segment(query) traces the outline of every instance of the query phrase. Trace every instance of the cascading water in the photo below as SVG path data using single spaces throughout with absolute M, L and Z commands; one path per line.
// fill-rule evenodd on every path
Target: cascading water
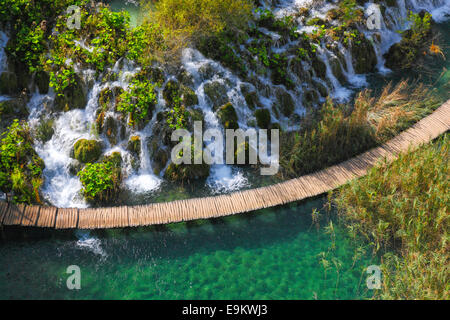
M 76 68 L 76 72 L 86 83 L 90 84 L 85 109 L 77 109 L 51 115 L 49 108 L 56 95 L 52 90 L 47 94 L 33 93 L 28 103 L 30 125 L 35 128 L 43 119 L 54 118 L 54 133 L 50 140 L 44 143 L 37 142 L 35 147 L 38 154 L 45 161 L 43 195 L 52 204 L 61 207 L 84 207 L 89 206 L 80 194 L 81 184 L 77 176 L 73 175 L 70 169 L 74 161 L 71 156 L 71 151 L 75 142 L 81 138 L 101 140 L 104 146 L 103 152 L 105 156 L 117 151 L 121 154 L 126 175 L 124 184 L 132 193 L 148 193 L 159 189 L 163 180 L 162 177 L 168 164 L 156 176 L 153 172 L 151 154 L 147 142 L 152 137 L 157 113 L 163 110 L 165 105 L 162 95 L 162 89 L 158 89 L 159 101 L 152 118 L 146 126 L 137 132 L 127 127 L 125 136 L 120 138 L 115 144 L 111 144 L 104 132 L 99 135 L 91 128 L 96 119 L 99 95 L 106 88 L 118 87 L 126 89 L 132 76 L 139 71 L 131 62 L 120 61 L 109 71 L 118 76 L 118 80 L 106 82 L 94 77 L 94 71 Z M 355 72 L 351 46 L 357 45 L 350 42 L 349 48 L 340 43 L 335 44 L 335 51 L 323 45 L 317 47 L 317 57 L 325 66 L 325 78 L 319 78 L 309 62 L 302 61 L 302 70 L 311 75 L 307 84 L 299 73 L 294 74 L 288 67 L 287 74 L 294 81 L 294 87 L 288 90 L 282 85 L 274 85 L 268 74 L 261 75 L 254 72 L 250 75 L 251 80 L 245 82 L 217 62 L 206 58 L 195 49 L 185 49 L 182 56 L 182 66 L 193 78 L 192 88 L 199 99 L 195 107 L 203 112 L 206 129 L 223 129 L 212 102 L 205 92 L 205 87 L 214 82 L 225 88 L 228 101 L 232 103 L 236 111 L 239 127 L 244 130 L 256 127 L 254 113 L 248 105 L 242 91 L 242 86 L 249 86 L 258 93 L 259 106 L 269 110 L 272 123 L 279 123 L 284 130 L 294 130 L 298 128 L 298 118 L 305 113 L 305 90 L 311 90 L 318 96 L 318 90 L 310 84 L 314 82 L 327 89 L 336 100 L 345 101 L 351 97 L 354 88 L 359 88 L 367 85 L 366 75 Z M 447 20 L 450 13 L 450 0 L 397 0 L 397 7 L 387 7 L 383 15 L 380 30 L 371 30 L 362 25 L 360 30 L 372 43 L 377 59 L 377 71 L 383 74 L 388 72 L 383 56 L 393 44 L 402 40 L 398 30 L 408 29 L 407 17 L 409 9 L 417 12 L 424 9 L 432 13 L 434 20 L 441 22 Z M 216 164 L 212 166 L 206 184 L 211 193 L 224 193 L 250 186 L 243 170 L 236 166 Z M 263 7 L 270 9 L 279 17 L 295 13 L 302 7 L 310 7 L 311 16 L 325 19 L 328 11 L 337 7 L 337 2 L 320 2 L 309 0 L 283 0 L 281 1 L 263 1 Z M 275 53 L 289 53 L 298 46 L 298 41 L 285 40 L 277 33 L 260 27 L 258 31 L 272 40 L 271 51 Z M 280 92 L 290 97 L 293 102 L 293 115 L 285 116 L 276 109 L 277 98 Z M 140 138 L 139 167 L 133 166 L 132 157 L 126 146 L 131 134 Z M 0 32 L 0 73 L 7 69 L 6 55 L 4 51 L 8 38 L 4 32 Z M 306 25 L 305 20 L 297 17 L 297 32 L 313 33 L 315 27 Z M 119 121 L 119 115 L 108 110 L 105 116 Z M 344 81 L 335 74 L 336 64 L 342 70 Z M 75 44 L 89 50 L 81 41 Z M 0 101 L 10 98 L 6 96 L 0 96 Z M 174 75 L 166 74 L 166 79 L 170 79 Z M 324 95 L 316 100 L 323 101 Z M 249 38 L 248 43 L 255 39 Z

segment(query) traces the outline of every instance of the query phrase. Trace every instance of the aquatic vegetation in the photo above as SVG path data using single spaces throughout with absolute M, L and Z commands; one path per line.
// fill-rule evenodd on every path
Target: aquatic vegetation
M 400 155 L 398 159 L 389 164 L 381 163 L 370 171 L 366 177 L 353 181 L 331 195 L 332 202 L 338 207 L 342 222 L 346 226 L 352 236 L 369 242 L 375 252 L 383 255 L 381 266 L 383 277 L 381 290 L 375 292 L 375 297 L 383 299 L 449 299 L 448 276 L 448 261 L 450 257 L 448 250 L 448 206 L 450 199 L 449 192 L 449 152 L 450 142 L 448 134 L 433 143 L 426 145 L 415 151 Z
M 40 188 L 43 182 L 42 171 L 45 167 L 42 160 L 33 149 L 33 142 L 29 128 L 26 123 L 21 123 L 16 119 L 7 130 L 1 135 L 0 146 L 0 190 L 6 193 L 12 192 L 13 196 L 12 201 L 19 203 L 40 203 Z

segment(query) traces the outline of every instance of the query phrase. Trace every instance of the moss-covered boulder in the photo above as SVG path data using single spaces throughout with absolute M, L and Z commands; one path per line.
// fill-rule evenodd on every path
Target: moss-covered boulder
M 312 60 L 312 65 L 313 69 L 315 72 L 317 77 L 323 79 L 323 81 L 326 77 L 326 64 L 322 61 L 316 57 Z
M 237 124 L 238 118 L 235 109 L 231 103 L 227 103 L 219 108 L 217 112 L 218 117 L 225 129 L 238 129 L 239 127 L 238 122 Z
M 90 163 L 94 162 L 98 160 L 102 152 L 102 147 L 100 142 L 95 140 L 79 139 L 74 145 L 72 154 L 73 158 L 74 158 L 82 163 Z
M 291 95 L 287 91 L 282 88 L 277 88 L 275 92 L 276 99 L 277 99 L 275 103 L 275 108 L 283 114 L 284 116 L 289 117 L 293 112 L 295 108 L 295 104 L 293 99 Z
M 119 139 L 118 132 L 119 134 L 119 127 L 117 121 L 114 117 L 110 116 L 107 116 L 104 121 L 103 126 L 103 131 L 111 145 L 116 145 Z
M 264 108 L 265 109 L 257 109 L 254 114 L 256 118 L 258 127 L 263 129 L 267 129 L 270 127 L 271 119 L 271 115 L 269 110 Z
M 194 86 L 194 78 L 187 70 L 183 69 L 181 69 L 177 76 L 177 79 L 182 85 L 190 87 Z
M 177 165 L 173 163 L 170 163 L 165 172 L 164 176 L 167 180 L 175 182 L 191 182 L 195 180 L 208 178 L 210 170 L 210 166 L 206 164 L 183 164 Z
M 141 140 L 139 136 L 131 136 L 128 142 L 127 146 L 127 150 L 131 152 L 134 155 L 139 155 L 141 151 Z
M 17 78 L 15 74 L 11 72 L 2 72 L 0 76 L 0 94 L 12 95 L 17 94 L 18 94 L 20 90 L 17 82 Z
M 354 69 L 357 74 L 360 74 L 374 72 L 377 64 L 377 59 L 375 50 L 371 42 L 362 34 L 358 34 L 357 38 L 353 42 L 351 48 L 352 57 Z
M 50 78 L 47 72 L 43 71 L 37 71 L 35 75 L 35 83 L 37 87 L 40 94 L 48 94 L 49 90 L 49 86 Z
M 87 101 L 85 86 L 84 82 L 79 76 L 75 75 L 73 83 L 66 88 L 64 90 L 62 95 L 57 95 L 54 102 L 55 109 L 58 111 L 67 111 L 75 109 L 82 109 L 86 107 Z
M 160 148 L 154 152 L 154 156 L 151 162 L 152 164 L 152 168 L 155 174 L 159 175 L 161 172 L 166 166 L 170 156 L 170 152 L 166 149 L 162 148 Z
M 193 106 L 198 104 L 199 102 L 198 98 L 194 90 L 189 87 L 182 85 L 181 84 L 180 93 L 183 104 L 187 107 Z
M 17 98 L 19 99 L 12 99 L 8 100 L 0 101 L 0 133 L 8 126 L 11 124 L 14 119 L 27 119 L 29 114 L 28 110 L 26 107 L 26 103 L 23 99 Z
M 169 106 L 173 104 L 175 99 L 179 98 L 180 96 L 180 85 L 177 81 L 173 80 L 169 80 L 166 84 L 163 90 L 163 97 L 165 100 L 167 105 Z
M 205 94 L 210 100 L 213 105 L 213 108 L 216 109 L 221 106 L 229 102 L 229 97 L 228 99 L 227 90 L 228 92 L 226 85 L 221 82 L 217 81 L 213 81 L 213 82 L 206 83 L 204 86 L 204 90 Z
M 101 109 L 105 111 L 111 108 L 114 104 L 115 100 L 113 91 L 108 87 L 105 87 L 99 94 L 98 101 L 98 105 Z

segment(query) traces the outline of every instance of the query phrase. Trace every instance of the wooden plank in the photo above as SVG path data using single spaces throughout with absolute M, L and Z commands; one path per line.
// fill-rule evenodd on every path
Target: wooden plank
M 3 224 L 8 226 L 19 225 L 21 224 L 21 221 L 23 217 L 23 212 L 25 208 L 25 204 L 13 204 L 11 202 L 8 208 L 8 211 L 4 219 Z
M 8 211 L 8 203 L 3 201 L 0 201 L 0 225 L 1 225 L 5 216 Z
M 39 212 L 39 216 L 37 221 L 36 224 L 37 227 L 46 227 L 51 228 L 55 226 L 55 220 L 56 216 L 57 208 L 53 207 L 41 207 Z
M 26 206 L 24 211 L 23 218 L 21 222 L 21 225 L 24 226 L 35 226 L 36 223 L 38 218 L 40 207 L 41 206 Z
M 58 229 L 64 229 L 77 228 L 78 216 L 78 208 L 60 208 L 62 209 L 58 209 L 55 228 Z

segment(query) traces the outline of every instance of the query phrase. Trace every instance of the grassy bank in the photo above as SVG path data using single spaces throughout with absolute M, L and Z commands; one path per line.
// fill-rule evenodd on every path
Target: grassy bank
M 449 299 L 450 286 L 448 280 L 450 254 L 448 241 L 449 227 L 449 217 L 448 210 L 450 202 L 449 188 L 450 174 L 449 159 L 450 136 L 446 134 L 435 142 L 421 147 L 416 151 L 401 155 L 398 159 L 390 164 L 381 163 L 374 168 L 363 178 L 352 182 L 331 195 L 332 203 L 337 207 L 341 221 L 347 228 L 352 237 L 368 241 L 374 252 L 382 257 L 381 267 L 383 276 L 381 289 L 375 292 L 375 298 L 384 299 Z

